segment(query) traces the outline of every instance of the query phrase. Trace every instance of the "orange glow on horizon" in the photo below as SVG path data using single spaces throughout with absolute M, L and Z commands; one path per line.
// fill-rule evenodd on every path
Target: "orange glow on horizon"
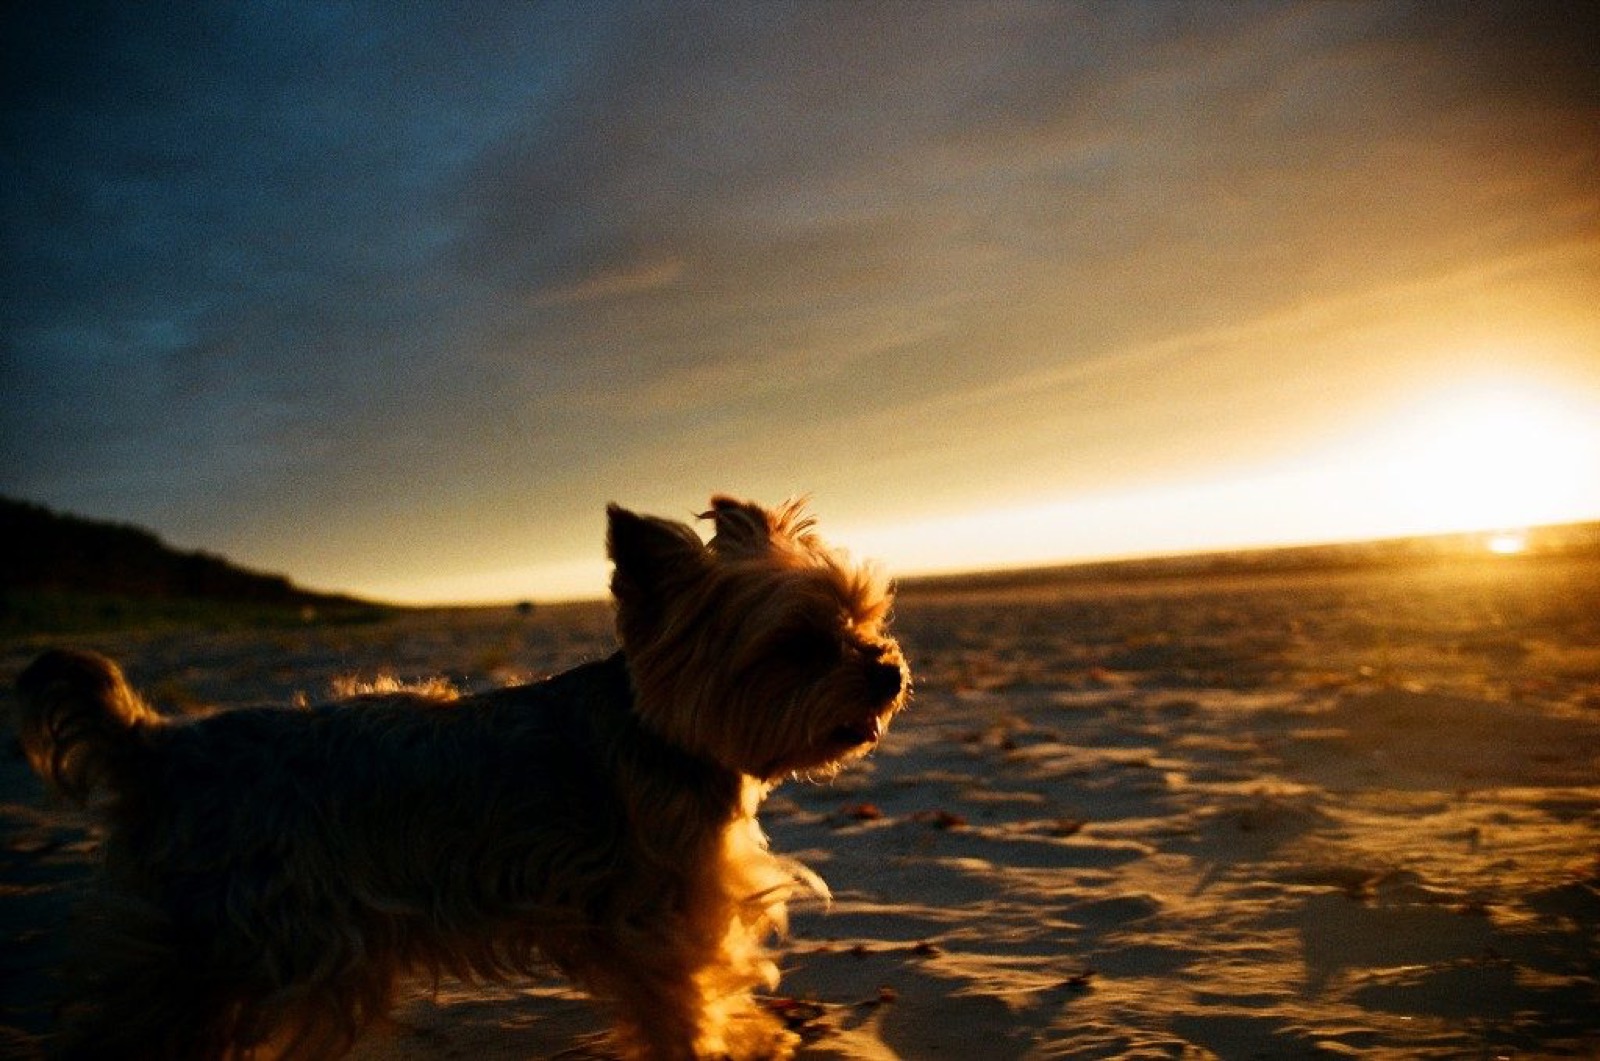
M 1294 461 L 1200 482 L 1176 483 L 859 529 L 841 528 L 842 540 L 860 555 L 878 557 L 897 574 L 921 574 L 1234 549 L 1333 543 L 1456 532 L 1497 532 L 1484 543 L 1489 552 L 1510 556 L 1524 546 L 1523 534 L 1503 529 L 1600 519 L 1600 396 L 1580 396 L 1523 381 L 1487 380 L 1427 392 L 1400 410 Z
M 1377 447 L 1363 447 L 1384 488 L 1376 503 L 1400 516 L 1437 525 L 1441 530 L 1528 526 L 1577 518 L 1574 505 L 1600 481 L 1600 410 L 1581 408 L 1566 396 L 1524 384 L 1480 383 L 1459 387 L 1420 404 L 1412 415 L 1377 436 Z
M 894 577 L 1048 566 L 1067 563 L 1363 541 L 1451 533 L 1480 533 L 1486 555 L 1515 556 L 1526 549 L 1526 528 L 1600 519 L 1600 390 L 1520 378 L 1486 378 L 1418 389 L 1410 401 L 1346 426 L 1340 434 L 1294 456 L 1205 476 L 1073 494 L 1038 492 L 986 505 L 980 502 L 912 518 L 889 509 L 871 524 L 835 517 L 824 499 L 816 505 L 828 539 L 858 557 L 878 562 Z M 549 601 L 604 598 L 609 567 L 596 541 L 585 540 L 565 552 L 522 565 L 427 578 L 401 577 L 362 588 L 371 595 L 408 602 Z

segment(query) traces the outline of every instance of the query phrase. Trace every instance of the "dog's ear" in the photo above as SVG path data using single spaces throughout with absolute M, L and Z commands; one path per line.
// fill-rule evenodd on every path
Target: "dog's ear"
M 720 495 L 711 498 L 710 509 L 699 518 L 712 520 L 716 531 L 709 546 L 720 556 L 724 557 L 747 556 L 761 556 L 770 550 L 775 526 L 772 514 L 755 503 Z
M 819 545 L 814 532 L 815 520 L 807 513 L 805 497 L 791 499 L 772 509 L 723 495 L 711 498 L 711 508 L 699 517 L 714 521 L 715 532 L 709 547 L 721 558 L 761 558 L 777 548 L 781 550 L 792 547 L 813 548 Z
M 608 506 L 607 552 L 614 565 L 611 588 L 619 603 L 632 604 L 654 597 L 673 584 L 701 572 L 706 559 L 706 548 L 692 529 L 684 524 L 634 513 L 615 504 Z

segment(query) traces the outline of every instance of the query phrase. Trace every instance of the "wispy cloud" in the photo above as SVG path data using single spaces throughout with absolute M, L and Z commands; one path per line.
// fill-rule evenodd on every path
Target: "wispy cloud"
M 374 529 L 409 504 L 417 532 L 399 560 L 515 563 L 513 532 L 567 542 L 608 494 L 674 498 L 703 488 L 829 492 L 850 504 L 956 505 L 974 496 L 1164 471 L 1237 452 L 1246 432 L 1269 446 L 1306 396 L 1294 379 L 1337 379 L 1363 313 L 1408 314 L 1458 277 L 1571 246 L 1536 270 L 1545 293 L 1594 270 L 1583 254 L 1600 240 L 1593 172 L 1600 149 L 1600 78 L 1583 45 L 1597 18 L 1584 4 L 1050 4 L 528 5 L 207 9 L 18 7 L 5 14 L 2 135 L 17 172 L 0 191 L 4 236 L 0 297 L 6 491 L 158 525 L 186 539 L 300 567 L 312 522 L 324 571 L 358 570 Z

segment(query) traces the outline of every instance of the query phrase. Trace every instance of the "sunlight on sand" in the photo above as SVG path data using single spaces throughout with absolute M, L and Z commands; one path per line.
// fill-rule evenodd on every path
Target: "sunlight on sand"
M 1043 1061 L 1047 1058 L 1381 1058 L 1600 1057 L 1595 1013 L 1600 951 L 1600 547 L 1552 554 L 1535 535 L 1524 562 L 1437 563 L 1211 578 L 906 585 L 895 626 L 916 669 L 916 699 L 877 752 L 828 784 L 783 784 L 761 815 L 775 850 L 809 865 L 830 884 L 833 904 L 795 904 L 774 1007 L 806 1035 L 803 1061 Z M 240 705 L 315 699 L 343 676 L 447 677 L 469 690 L 559 671 L 612 651 L 610 608 L 598 604 L 396 614 L 390 621 L 224 632 L 128 631 L 97 638 L 164 702 Z M 82 814 L 47 800 L 25 760 L 0 754 L 0 1057 L 39 1057 L 51 1021 L 70 902 L 94 865 L 97 840 Z M 496 986 L 421 979 L 406 990 L 392 1019 L 371 1031 L 349 1061 L 509 1060 L 536 1057 L 613 1061 L 604 1012 L 559 978 Z M 0 686 L 38 650 L 24 639 L 0 646 Z M 1473 538 L 1486 561 L 1491 535 Z

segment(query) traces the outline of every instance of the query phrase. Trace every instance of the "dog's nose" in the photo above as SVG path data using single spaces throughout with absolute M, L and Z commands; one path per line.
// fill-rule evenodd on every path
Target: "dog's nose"
M 898 696 L 902 690 L 904 679 L 901 667 L 895 662 L 877 661 L 870 665 L 867 681 L 869 694 L 875 701 L 889 701 Z

